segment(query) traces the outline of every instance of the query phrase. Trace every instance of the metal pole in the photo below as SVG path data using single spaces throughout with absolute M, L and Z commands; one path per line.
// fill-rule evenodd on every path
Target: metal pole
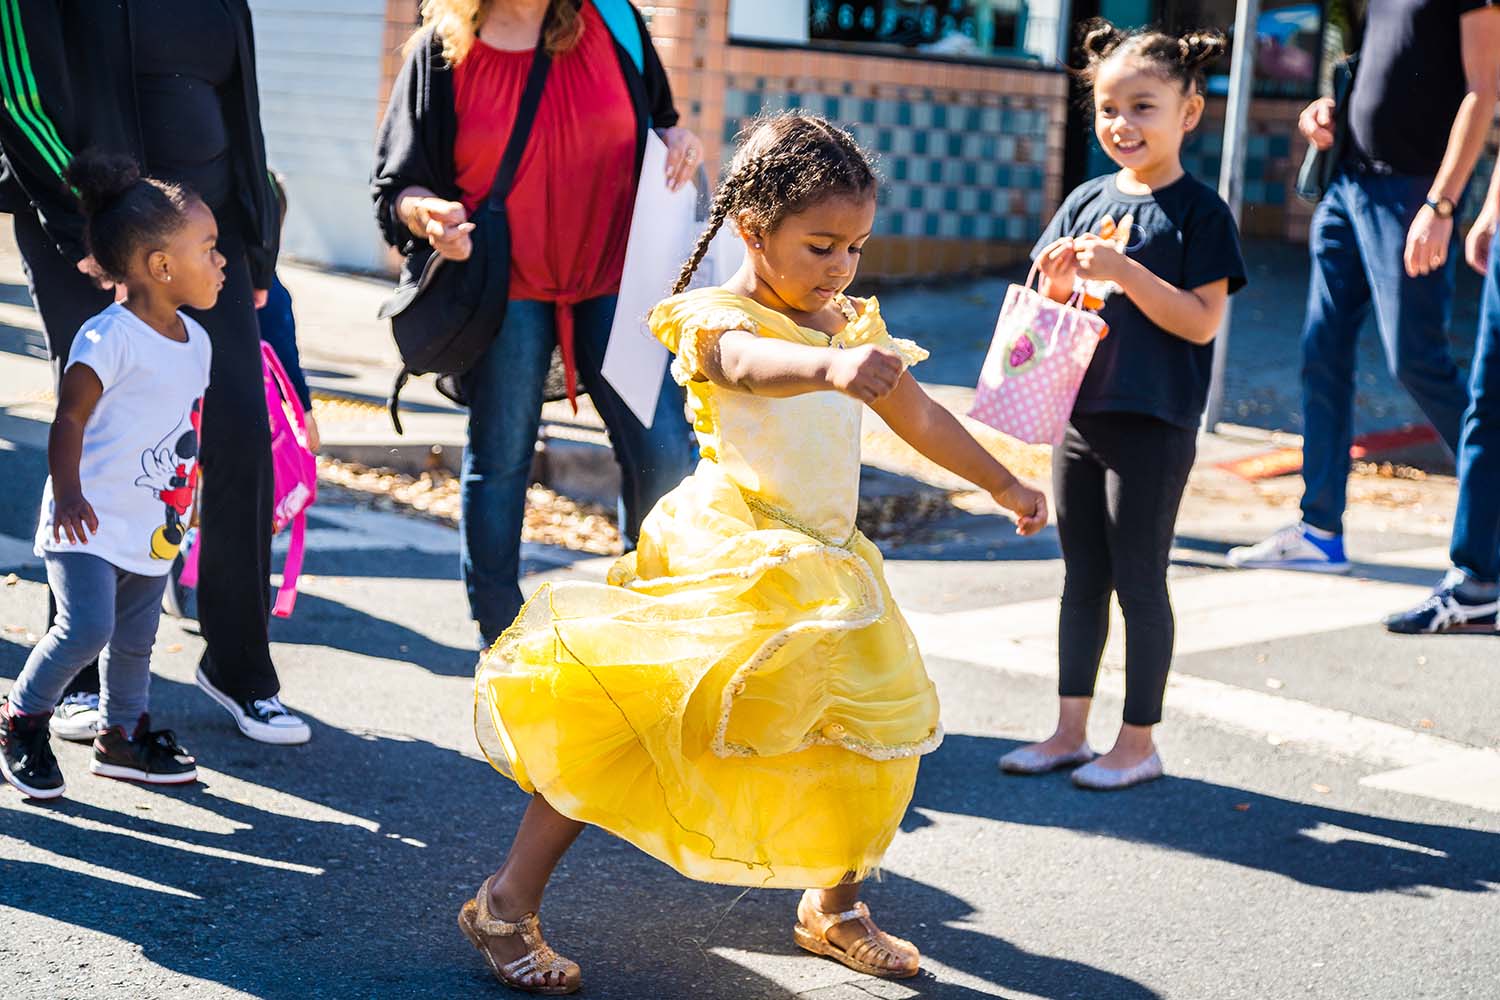
M 1256 30 L 1260 9 L 1260 0 L 1239 0 L 1235 22 L 1230 83 L 1227 100 L 1218 192 L 1228 205 L 1237 224 L 1241 220 L 1248 112 L 1253 90 Z M 1202 427 L 1205 432 L 1213 432 L 1219 421 L 1223 405 L 1225 370 L 1228 352 L 1232 312 L 1231 298 L 1215 338 L 1211 382 Z

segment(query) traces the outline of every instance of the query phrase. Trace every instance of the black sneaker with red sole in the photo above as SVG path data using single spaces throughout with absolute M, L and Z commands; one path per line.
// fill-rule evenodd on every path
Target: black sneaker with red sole
M 8 702 L 0 702 L 0 775 L 25 795 L 34 799 L 49 799 L 61 796 L 65 790 L 65 783 L 49 741 L 49 715 L 22 715 L 13 712 Z
M 104 729 L 94 741 L 91 772 L 101 776 L 158 785 L 191 783 L 197 780 L 196 760 L 177 742 L 172 730 L 149 730 L 149 717 L 143 714 L 133 737 L 127 738 L 123 727 L 116 726 Z

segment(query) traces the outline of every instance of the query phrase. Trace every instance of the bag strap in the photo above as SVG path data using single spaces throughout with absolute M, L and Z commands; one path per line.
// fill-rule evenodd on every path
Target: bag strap
M 545 38 L 552 21 L 552 8 L 550 4 L 543 20 L 532 62 L 507 144 L 487 199 L 487 204 L 492 208 L 501 208 L 513 185 L 516 172 L 534 123 L 552 60 L 545 47 Z
M 306 426 L 307 414 L 285 369 L 271 345 L 262 340 L 261 344 L 263 364 L 266 370 L 270 372 L 280 394 L 286 402 L 293 417 L 293 425 L 300 438 L 299 443 L 305 447 L 307 443 Z
M 395 379 L 388 401 L 388 410 L 396 435 L 404 435 L 404 429 L 399 416 L 400 396 L 411 375 L 411 370 L 407 367 L 403 366 Z
M 298 582 L 303 563 L 305 549 L 306 513 L 305 509 L 297 514 L 292 521 L 287 555 L 283 569 L 283 582 L 272 609 L 272 615 L 281 618 L 289 618 L 294 609 L 298 592 Z

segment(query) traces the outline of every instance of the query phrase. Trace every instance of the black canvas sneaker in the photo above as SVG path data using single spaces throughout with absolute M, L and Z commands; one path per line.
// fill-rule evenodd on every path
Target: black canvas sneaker
M 60 797 L 65 792 L 65 782 L 49 743 L 49 715 L 13 715 L 8 701 L 0 704 L 0 770 L 5 780 L 29 797 L 37 799 L 50 799 Z
M 287 710 L 276 697 L 239 701 L 213 684 L 200 665 L 194 677 L 199 688 L 228 712 L 244 735 L 259 742 L 282 745 L 295 745 L 309 742 L 311 735 L 311 729 L 304 720 Z
M 149 716 L 142 715 L 133 737 L 127 738 L 122 726 L 105 728 L 94 741 L 94 753 L 90 771 L 96 775 L 151 784 L 186 784 L 197 780 L 196 761 L 177 742 L 172 730 L 149 730 Z

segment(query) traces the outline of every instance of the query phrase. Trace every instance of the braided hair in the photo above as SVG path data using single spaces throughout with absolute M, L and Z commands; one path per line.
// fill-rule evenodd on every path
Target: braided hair
M 817 115 L 792 110 L 757 118 L 742 131 L 737 140 L 738 149 L 712 203 L 708 225 L 682 269 L 672 294 L 684 291 L 724 221 L 731 216 L 744 219 L 754 230 L 768 234 L 784 220 L 827 198 L 837 196 L 861 198 L 873 195 L 879 181 L 864 151 L 849 133 Z
M 1152 72 L 1179 85 L 1185 94 L 1205 94 L 1205 71 L 1207 66 L 1222 56 L 1227 50 L 1226 38 L 1220 31 L 1196 30 L 1178 35 L 1155 29 L 1141 28 L 1124 32 L 1107 20 L 1096 18 L 1084 24 L 1081 46 L 1088 62 L 1079 75 L 1091 90 L 1103 65 L 1113 59 L 1136 59 Z

